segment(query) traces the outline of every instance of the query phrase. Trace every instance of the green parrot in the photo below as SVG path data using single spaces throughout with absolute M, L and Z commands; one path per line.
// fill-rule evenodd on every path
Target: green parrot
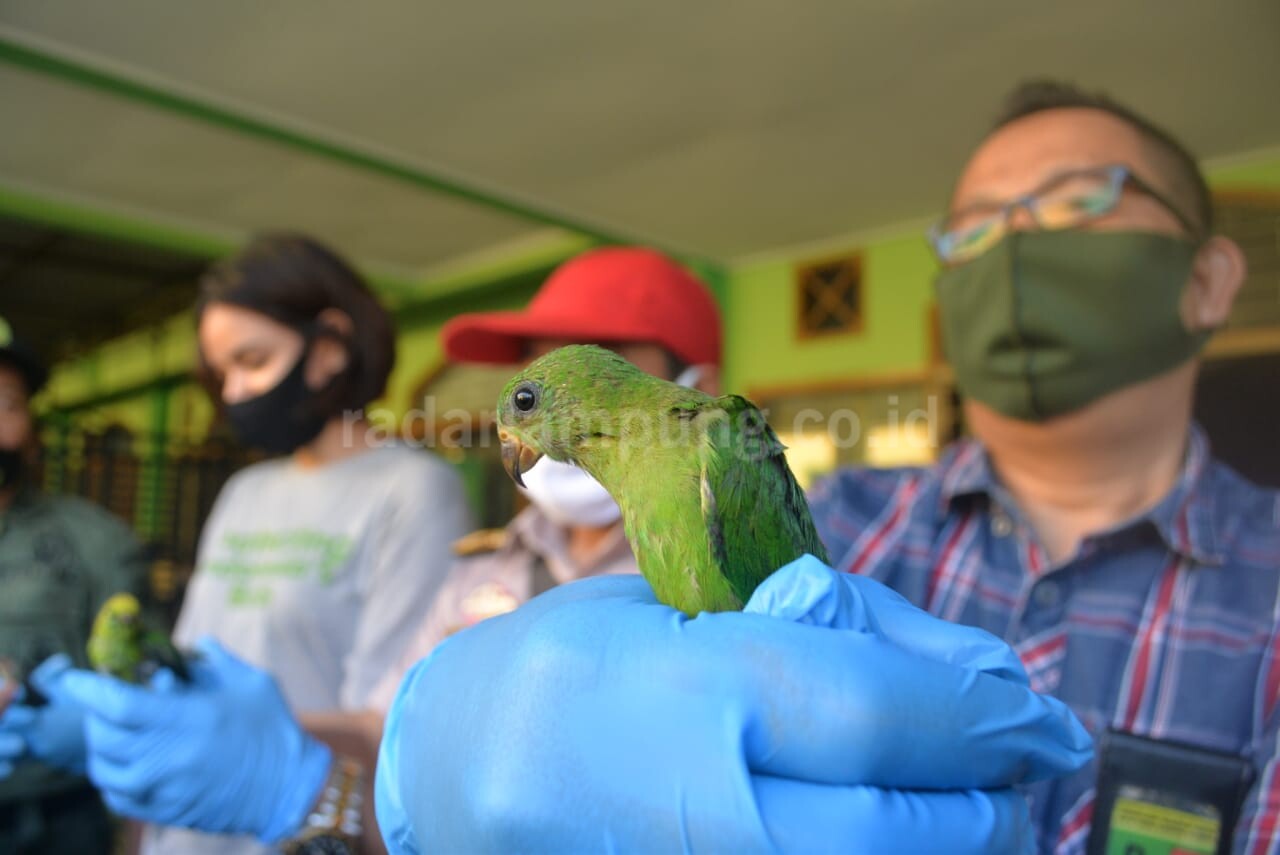
M 87 646 L 87 652 L 90 663 L 99 672 L 111 675 L 128 682 L 143 683 L 157 667 L 169 667 L 182 681 L 189 681 L 190 676 L 184 655 L 175 648 L 166 635 L 147 627 L 138 599 L 130 593 L 117 593 L 106 600 L 94 620 Z
M 497 421 L 504 465 L 517 484 L 542 455 L 583 468 L 609 492 L 621 508 L 625 530 L 642 572 L 659 600 L 692 616 L 701 611 L 741 610 L 758 584 L 776 569 L 807 552 L 827 561 L 802 491 L 784 459 L 784 448 L 755 406 L 736 394 L 718 398 L 650 376 L 610 350 L 588 344 L 560 348 L 534 361 L 507 383 L 498 402 Z

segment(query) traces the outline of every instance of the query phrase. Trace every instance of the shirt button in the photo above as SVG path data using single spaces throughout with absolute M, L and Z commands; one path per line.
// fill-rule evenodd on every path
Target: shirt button
M 998 510 L 992 513 L 991 527 L 993 534 L 998 537 L 1007 537 L 1013 531 L 1013 525 L 1009 516 L 1002 511 Z
M 1046 608 L 1056 605 L 1060 596 L 1059 584 L 1051 581 L 1042 581 L 1036 587 L 1033 592 L 1033 599 L 1038 606 Z

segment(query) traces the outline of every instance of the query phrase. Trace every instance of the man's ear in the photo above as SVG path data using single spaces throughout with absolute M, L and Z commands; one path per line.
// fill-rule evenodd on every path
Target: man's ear
M 320 313 L 315 320 L 320 331 L 315 337 L 307 364 L 305 380 L 311 389 L 321 389 L 346 368 L 350 361 L 349 342 L 354 330 L 354 324 L 348 314 L 336 308 L 329 308 Z
M 1235 242 L 1223 236 L 1213 236 L 1201 246 L 1193 261 L 1191 276 L 1183 293 L 1180 307 L 1184 325 L 1192 332 L 1213 330 L 1224 325 L 1230 315 L 1234 302 L 1247 274 L 1247 265 L 1243 252 Z

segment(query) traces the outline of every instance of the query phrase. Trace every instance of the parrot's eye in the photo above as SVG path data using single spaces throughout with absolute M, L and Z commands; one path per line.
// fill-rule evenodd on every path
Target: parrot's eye
M 530 413 L 537 407 L 539 399 L 538 391 L 537 387 L 531 384 L 519 386 L 512 395 L 512 403 L 517 412 L 524 414 Z

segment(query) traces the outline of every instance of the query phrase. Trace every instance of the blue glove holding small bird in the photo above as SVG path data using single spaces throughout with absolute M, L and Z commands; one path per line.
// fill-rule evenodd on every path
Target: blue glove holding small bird
M 64 691 L 87 710 L 88 774 L 110 808 L 119 814 L 157 824 L 183 827 L 216 833 L 251 834 L 270 844 L 296 833 L 323 785 L 332 760 L 330 750 L 301 729 L 270 674 L 238 659 L 208 638 L 197 645 L 196 655 L 187 662 L 192 679 L 183 683 L 167 668 L 158 671 L 147 686 L 132 685 L 107 675 L 75 670 L 64 679 Z
M 554 589 L 509 614 L 487 620 L 446 640 L 405 678 L 388 717 L 378 766 L 376 806 L 380 828 L 393 855 L 439 851 L 563 851 L 1033 852 L 1034 837 L 1025 801 L 1014 786 L 1075 771 L 1091 757 L 1090 737 L 1063 703 L 1031 692 L 1015 652 L 993 635 L 931 617 L 874 580 L 839 573 L 806 555 L 761 583 L 742 612 L 703 613 L 694 618 L 660 602 L 640 577 L 596 577 Z
M 81 774 L 85 771 L 86 753 L 85 730 L 85 710 L 64 689 L 65 677 L 72 671 L 72 661 L 64 654 L 55 654 L 44 661 L 32 671 L 23 685 L 12 690 L 10 700 L 0 716 L 0 780 L 8 776 L 19 762 L 32 759 L 72 773 Z
M 67 654 L 56 654 L 43 661 L 20 685 L 9 675 L 12 685 L 0 709 L 0 780 L 11 773 L 15 764 L 24 756 L 74 773 L 83 774 L 86 766 L 85 710 L 62 690 L 62 680 L 74 667 Z M 165 636 L 147 625 L 139 601 L 131 593 L 117 593 L 106 600 L 95 617 L 86 650 L 90 662 L 97 670 L 130 682 L 143 682 L 158 668 L 168 668 L 184 680 L 189 679 L 186 660 Z

